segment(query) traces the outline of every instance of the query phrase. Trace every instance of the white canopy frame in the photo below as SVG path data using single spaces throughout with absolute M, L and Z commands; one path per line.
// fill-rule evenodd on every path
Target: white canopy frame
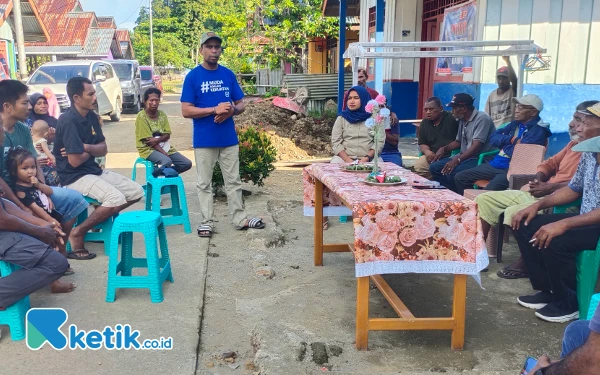
M 524 69 L 523 64 L 530 54 L 544 54 L 547 50 L 535 44 L 534 40 L 508 40 L 504 41 L 435 41 L 413 42 L 359 42 L 350 44 L 343 57 L 352 60 L 353 86 L 358 83 L 358 59 L 387 59 L 420 58 L 458 57 L 517 56 L 518 64 L 517 76 L 518 80 L 517 87 L 517 96 L 522 96 L 523 90 Z M 431 49 L 438 48 L 452 48 L 452 50 L 432 50 L 422 51 L 423 48 Z M 497 47 L 497 49 L 482 49 L 485 47 Z M 506 49 L 500 49 L 499 47 L 507 47 Z

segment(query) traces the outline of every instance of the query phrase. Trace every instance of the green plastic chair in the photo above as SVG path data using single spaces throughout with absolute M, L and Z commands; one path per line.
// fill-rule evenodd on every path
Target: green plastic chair
M 483 164 L 483 163 L 488 156 L 494 156 L 499 153 L 500 150 L 493 150 L 491 151 L 485 152 L 480 154 L 479 156 L 477 165 L 479 166 L 479 165 Z M 473 184 L 474 189 L 479 189 L 480 187 L 474 184 L 474 186 Z
M 580 318 L 586 317 L 590 308 L 590 302 L 593 294 L 594 294 L 600 268 L 600 240 L 597 245 L 596 249 L 592 250 L 585 250 L 578 253 L 576 258 L 577 276 L 577 295 L 579 307 L 579 314 Z M 555 207 L 553 211 L 556 214 L 566 213 L 567 209 L 581 204 L 581 200 L 579 200 L 570 204 Z
M 108 277 L 106 297 L 106 302 L 115 302 L 117 288 L 149 288 L 152 303 L 160 303 L 164 300 L 162 285 L 167 280 L 174 283 L 172 273 L 165 227 L 161 215 L 155 212 L 147 211 L 132 211 L 121 214 L 116 220 L 113 227 L 108 266 Z M 145 258 L 133 257 L 133 232 L 142 233 L 144 240 Z M 139 275 L 132 275 L 132 268 L 147 268 L 147 274 L 143 276 Z M 119 259 L 119 240 L 121 240 L 121 250 Z
M 452 151 L 451 152 L 451 156 L 455 156 L 459 154 L 460 153 L 460 149 L 456 149 Z M 418 155 L 419 157 L 423 155 L 421 151 L 420 150 Z
M 11 338 L 14 341 L 25 339 L 26 334 L 25 323 L 25 319 L 27 312 L 30 308 L 29 295 L 2 311 L 0 311 L 0 325 L 8 325 L 10 330 Z M 6 262 L 0 261 L 0 277 L 6 277 L 16 270 L 20 267 Z

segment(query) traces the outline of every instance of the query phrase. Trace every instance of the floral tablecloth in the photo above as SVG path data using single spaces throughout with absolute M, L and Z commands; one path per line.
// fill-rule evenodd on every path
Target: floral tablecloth
M 339 164 L 320 163 L 308 166 L 303 170 L 304 190 L 304 212 L 306 216 L 314 215 L 314 188 L 315 178 L 324 183 L 324 214 L 327 215 L 325 208 L 341 208 L 346 202 L 353 217 L 356 272 L 356 277 L 393 273 L 444 273 L 476 275 L 490 264 L 475 203 L 449 190 L 443 189 L 421 190 L 412 188 L 411 183 L 426 180 L 421 177 L 392 163 L 381 163 L 381 167 L 390 175 L 400 176 L 408 180 L 407 185 L 393 186 L 373 186 L 362 183 L 367 174 L 342 172 Z

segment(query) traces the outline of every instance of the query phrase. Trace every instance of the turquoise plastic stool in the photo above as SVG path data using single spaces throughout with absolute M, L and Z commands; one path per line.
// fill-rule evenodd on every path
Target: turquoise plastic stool
M 141 164 L 145 166 L 145 172 L 146 182 L 142 187 L 146 192 L 146 185 L 150 179 L 153 179 L 152 173 L 154 168 L 154 163 L 151 162 L 146 159 L 139 157 L 135 160 L 134 165 L 132 170 L 131 179 L 136 182 L 137 174 L 137 164 Z
M 170 177 L 150 178 L 147 185 L 146 210 L 158 213 L 163 217 L 164 226 L 179 225 L 184 225 L 184 233 L 191 233 L 191 228 L 187 203 L 183 181 L 180 176 L 175 177 Z M 172 206 L 169 208 L 160 208 L 160 199 L 162 194 L 170 194 Z
M 108 255 L 110 247 L 111 234 L 113 225 L 115 218 L 119 215 L 115 215 L 102 223 L 93 228 L 99 230 L 98 232 L 94 232 L 90 231 L 85 235 L 84 241 L 91 242 L 100 242 L 104 243 L 104 250 L 106 255 Z M 84 221 L 88 218 L 88 210 L 84 210 L 78 217 L 74 226 L 75 227 Z M 101 204 L 94 199 L 84 196 L 85 200 L 93 206 Z M 71 252 L 72 248 L 69 240 L 66 248 L 67 252 Z
M 173 281 L 166 234 L 162 217 L 158 213 L 146 211 L 134 211 L 121 214 L 115 221 L 113 228 L 109 257 L 106 302 L 115 302 L 116 288 L 149 288 L 152 303 L 159 303 L 163 301 L 162 285 L 166 280 Z M 134 231 L 144 234 L 146 258 L 133 258 L 133 235 Z M 147 268 L 147 276 L 132 276 L 132 268 Z M 121 241 L 121 256 L 119 260 L 119 237 Z M 157 235 L 160 245 L 160 259 L 158 252 Z
M 29 297 L 27 296 L 9 307 L 5 310 L 0 312 L 0 325 L 8 325 L 10 330 L 11 338 L 14 341 L 20 340 L 24 339 L 26 334 L 25 325 L 25 317 L 30 307 Z M 0 277 L 6 277 L 18 269 L 18 267 L 6 262 L 0 261 Z
M 596 294 L 594 294 L 591 299 L 587 317 L 587 320 L 591 320 L 594 314 L 600 303 L 600 293 Z

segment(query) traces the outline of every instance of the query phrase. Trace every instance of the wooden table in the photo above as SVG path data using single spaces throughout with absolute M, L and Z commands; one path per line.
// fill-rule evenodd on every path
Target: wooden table
M 454 274 L 452 317 L 418 318 L 414 316 L 396 293 L 391 288 L 381 275 L 371 275 L 357 278 L 356 323 L 356 348 L 365 351 L 368 347 L 368 331 L 395 330 L 452 330 L 451 341 L 451 349 L 456 350 L 462 350 L 464 346 L 465 316 L 466 308 L 466 286 L 467 274 Z M 322 181 L 315 177 L 314 182 L 314 266 L 323 266 L 323 254 L 334 252 L 354 252 L 354 244 L 323 244 L 323 192 L 324 186 Z M 369 297 L 371 280 L 380 291 L 398 315 L 398 318 L 378 318 L 369 316 Z M 340 197 L 341 202 L 352 210 L 353 207 Z

